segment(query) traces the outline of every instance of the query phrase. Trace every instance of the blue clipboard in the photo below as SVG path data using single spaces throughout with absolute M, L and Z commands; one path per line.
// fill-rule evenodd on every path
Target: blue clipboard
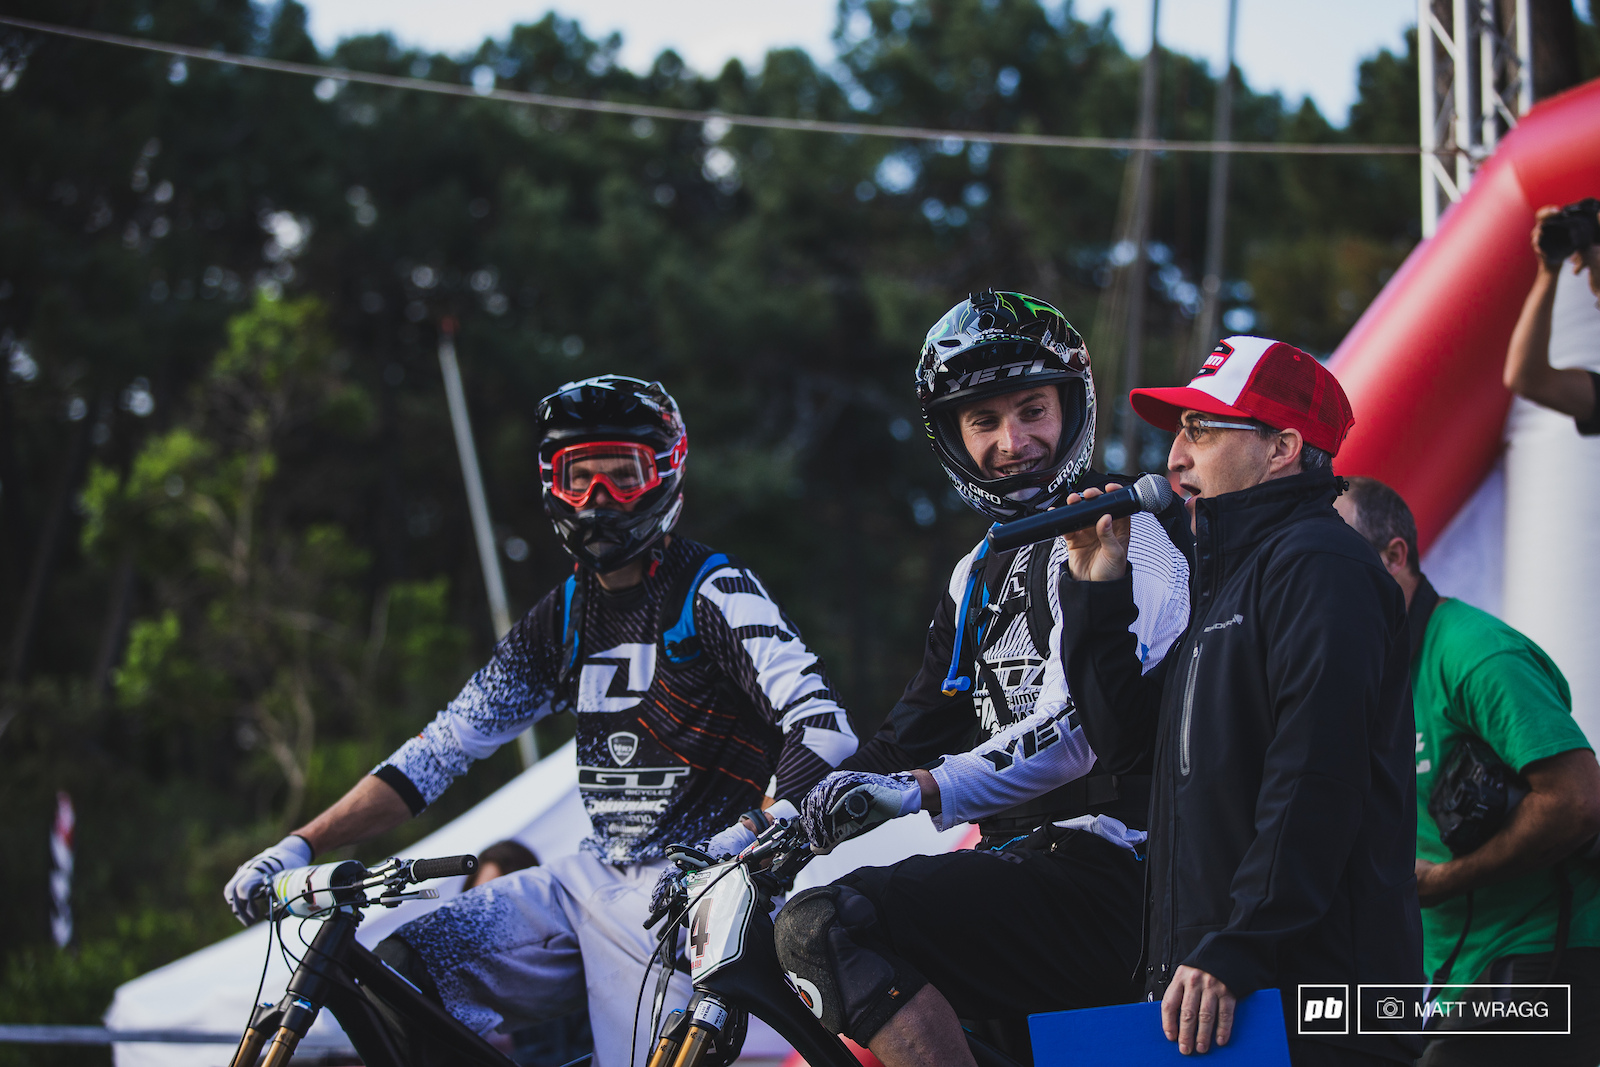
M 1214 1047 L 1203 1055 L 1181 1056 L 1176 1042 L 1168 1042 L 1161 1028 L 1161 1005 L 1151 1002 L 1031 1015 L 1029 1021 L 1035 1067 L 1153 1067 L 1180 1063 L 1190 1067 L 1289 1067 L 1288 1048 L 1280 993 L 1275 989 L 1262 989 L 1238 1004 L 1229 1045 Z

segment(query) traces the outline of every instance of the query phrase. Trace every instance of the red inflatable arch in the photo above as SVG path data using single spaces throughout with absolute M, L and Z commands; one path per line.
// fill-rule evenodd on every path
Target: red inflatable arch
M 1340 474 L 1378 477 L 1398 490 L 1414 511 L 1424 552 L 1480 484 L 1498 457 L 1510 396 L 1501 383 L 1503 362 L 1513 327 L 1535 271 L 1528 238 L 1537 208 L 1600 194 L 1600 80 L 1538 104 L 1501 143 L 1495 154 L 1479 171 L 1468 194 L 1445 214 L 1435 236 L 1415 249 L 1340 345 L 1329 363 L 1350 397 L 1357 419 L 1335 465 Z

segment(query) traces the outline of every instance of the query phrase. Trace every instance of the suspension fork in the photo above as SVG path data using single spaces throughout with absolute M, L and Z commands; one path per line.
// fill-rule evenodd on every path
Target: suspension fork
M 718 995 L 698 989 L 686 1010 L 676 1009 L 670 1013 L 662 1029 L 662 1034 L 646 1067 L 698 1067 L 707 1052 L 709 1043 L 721 1037 L 731 1012 Z
M 231 1067 L 253 1067 L 264 1043 L 267 1051 L 261 1067 L 286 1067 L 325 1003 L 333 981 L 328 971 L 349 950 L 359 920 L 353 912 L 341 908 L 324 921 L 290 979 L 284 998 L 274 1005 L 263 1005 L 257 1008 L 232 1061 Z

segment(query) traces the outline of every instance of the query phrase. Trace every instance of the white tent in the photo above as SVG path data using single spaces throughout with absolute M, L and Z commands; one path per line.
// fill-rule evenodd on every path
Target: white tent
M 281 997 L 290 972 L 280 953 L 268 943 L 269 927 L 253 927 L 120 986 L 104 1021 L 113 1030 L 174 1030 L 241 1034 L 252 1006 L 252 997 L 266 965 L 261 1000 L 274 1002 Z M 501 839 L 516 839 L 545 859 L 572 853 L 590 828 L 577 789 L 574 745 L 570 743 L 527 770 L 465 814 L 405 850 L 411 858 L 477 853 Z M 816 860 L 801 874 L 797 888 L 823 884 L 859 866 L 889 864 L 914 854 L 933 854 L 955 848 L 967 835 L 964 826 L 940 834 L 925 815 L 894 821 Z M 225 1067 L 234 1049 L 224 1045 L 123 1044 L 114 1046 L 116 1067 Z M 357 936 L 369 948 L 438 902 L 413 901 L 390 911 L 370 911 Z M 782 1057 L 789 1049 L 776 1034 L 753 1019 L 744 1056 L 763 1059 Z M 334 1019 L 323 1012 L 307 1037 L 307 1044 L 348 1047 Z M 296 933 L 297 920 L 283 924 L 288 947 L 298 954 L 300 937 L 310 941 L 314 923 Z M 443 901 L 460 892 L 461 880 L 433 882 Z

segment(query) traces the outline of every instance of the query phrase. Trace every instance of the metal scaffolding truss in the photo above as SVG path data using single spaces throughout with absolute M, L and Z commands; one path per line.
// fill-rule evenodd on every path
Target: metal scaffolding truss
M 1491 155 L 1499 139 L 1533 106 L 1533 89 L 1529 0 L 1417 0 L 1423 237 L 1432 237 L 1442 210 L 1465 194 L 1476 168 Z

